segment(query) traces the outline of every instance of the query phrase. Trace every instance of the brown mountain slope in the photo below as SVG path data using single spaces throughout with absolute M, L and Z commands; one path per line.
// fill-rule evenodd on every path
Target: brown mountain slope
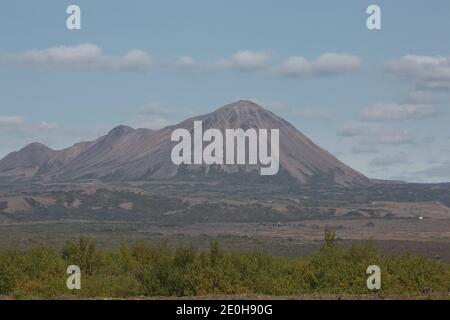
M 332 155 L 315 144 L 286 121 L 267 110 L 250 101 L 239 101 L 223 107 L 209 114 L 193 117 L 178 124 L 158 130 L 134 129 L 124 126 L 117 127 L 104 136 L 95 141 L 79 144 L 61 151 L 44 152 L 36 174 L 47 180 L 69 181 L 83 179 L 100 179 L 113 181 L 187 179 L 205 179 L 213 177 L 223 180 L 230 176 L 248 180 L 250 177 L 262 179 L 257 172 L 257 165 L 216 165 L 212 167 L 204 165 L 186 166 L 175 166 L 169 156 L 174 145 L 171 141 L 171 132 L 178 128 L 185 128 L 193 132 L 193 122 L 200 119 L 203 123 L 203 131 L 209 128 L 226 129 L 248 128 L 263 129 L 280 129 L 280 175 L 285 180 L 291 180 L 303 184 L 317 182 L 335 183 L 341 185 L 370 185 L 371 180 L 342 163 Z M 8 156 L 0 162 L 0 176 L 4 175 L 8 162 Z

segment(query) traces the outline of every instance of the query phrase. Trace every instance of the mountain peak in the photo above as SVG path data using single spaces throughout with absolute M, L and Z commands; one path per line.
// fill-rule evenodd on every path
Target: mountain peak
M 22 176 L 31 176 L 35 174 L 39 168 L 41 166 L 53 155 L 57 152 L 40 143 L 35 142 L 26 146 L 20 150 L 9 154 L 3 158 L 0 162 L 0 171 L 6 172 L 10 171 L 9 175 L 10 174 L 18 174 Z
M 238 100 L 238 101 L 228 104 L 218 110 L 236 110 L 234 111 L 243 110 L 250 110 L 259 111 L 264 109 L 261 106 L 250 100 Z
M 228 105 L 232 105 L 244 106 L 248 106 L 261 107 L 258 104 L 253 101 L 249 100 L 240 100 L 233 102 Z
M 21 151 L 55 151 L 43 144 L 38 142 L 34 142 L 29 144 L 20 150 Z
M 238 100 L 238 101 L 228 104 L 218 109 L 212 113 L 215 117 L 221 118 L 223 120 L 232 124 L 238 121 L 238 124 L 242 124 L 245 126 L 247 121 L 255 122 L 254 124 L 269 114 L 266 109 L 262 107 L 254 102 L 249 100 Z
M 110 136 L 121 136 L 129 133 L 133 131 L 134 131 L 134 129 L 128 126 L 124 125 L 119 125 L 111 130 L 107 135 Z

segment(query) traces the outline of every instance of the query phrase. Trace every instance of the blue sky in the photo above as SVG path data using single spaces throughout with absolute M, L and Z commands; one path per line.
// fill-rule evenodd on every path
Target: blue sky
M 423 182 L 450 181 L 450 134 L 449 123 L 450 64 L 449 19 L 450 1 L 360 1 L 288 1 L 249 0 L 143 1 L 19 1 L 2 1 L 0 16 L 0 156 L 38 140 L 55 149 L 63 148 L 81 140 L 95 139 L 117 125 L 158 128 L 196 114 L 206 113 L 235 100 L 251 99 L 286 119 L 314 141 L 354 168 L 371 177 Z M 366 27 L 366 8 L 371 4 L 380 5 L 382 13 L 382 30 L 369 31 Z M 82 12 L 82 30 L 66 29 L 66 8 L 71 4 L 80 5 Z

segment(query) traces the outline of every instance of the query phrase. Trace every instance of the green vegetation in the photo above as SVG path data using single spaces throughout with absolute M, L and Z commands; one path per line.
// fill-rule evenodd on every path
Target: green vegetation
M 408 255 L 393 257 L 386 257 L 380 254 L 372 244 L 356 245 L 349 248 L 343 248 L 336 239 L 333 231 L 326 230 L 324 244 L 318 253 L 306 258 L 278 257 L 254 253 L 232 253 L 223 251 L 217 242 L 212 242 L 208 251 L 201 252 L 192 246 L 173 249 L 164 244 L 156 246 L 140 243 L 131 246 L 123 245 L 112 251 L 99 251 L 93 241 L 83 238 L 76 242 L 67 242 L 62 249 L 39 246 L 25 251 L 14 249 L 0 251 L 0 295 L 6 295 L 18 298 L 55 298 L 64 296 L 93 297 L 180 296 L 190 296 L 216 294 L 260 294 L 285 296 L 315 293 L 346 294 L 365 294 L 370 293 L 366 286 L 367 275 L 366 270 L 369 265 L 380 265 L 382 274 L 382 288 L 378 294 L 395 295 L 415 295 L 435 293 L 448 294 L 450 290 L 450 265 L 421 257 Z M 68 290 L 66 286 L 66 267 L 73 264 L 78 265 L 82 270 L 81 290 Z

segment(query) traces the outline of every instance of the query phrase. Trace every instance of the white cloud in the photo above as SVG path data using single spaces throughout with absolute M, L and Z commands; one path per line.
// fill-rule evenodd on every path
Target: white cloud
M 165 118 L 160 116 L 138 115 L 134 117 L 127 123 L 132 127 L 137 128 L 142 128 L 153 129 L 155 130 L 163 128 L 174 123 Z
M 270 53 L 262 52 L 258 52 L 247 50 L 242 50 L 233 55 L 230 60 L 222 59 L 218 60 L 213 64 L 213 68 L 218 69 L 236 69 L 242 71 L 251 71 L 260 70 L 266 68 L 269 64 L 271 57 Z
M 26 124 L 26 121 L 24 117 L 18 116 L 0 116 L 0 129 L 8 128 L 13 127 L 22 126 Z
M 149 54 L 141 50 L 135 49 L 128 52 L 122 57 L 113 57 L 110 63 L 110 67 L 122 70 L 138 70 L 145 69 L 151 66 L 153 61 Z
M 350 138 L 359 138 L 361 143 L 367 145 L 394 145 L 411 144 L 415 142 L 415 137 L 412 133 L 407 130 L 387 128 L 373 124 L 365 123 L 355 123 L 357 124 L 350 125 L 338 132 L 338 135 L 343 137 Z
M 377 167 L 387 167 L 397 165 L 403 165 L 410 164 L 412 163 L 406 153 L 402 152 L 391 155 L 386 155 L 388 156 L 374 158 L 369 164 L 372 166 Z
M 286 59 L 280 71 L 281 75 L 292 77 L 328 76 L 337 75 L 358 71 L 362 62 L 358 56 L 344 53 L 324 53 L 314 60 L 310 61 L 301 56 L 294 56 Z
M 429 180 L 431 179 L 422 179 L 424 178 L 418 176 L 416 173 L 403 171 L 403 172 L 385 177 L 389 180 L 395 181 L 399 181 L 413 183 L 428 183 L 433 182 Z M 382 168 L 378 171 L 382 172 L 386 172 L 385 168 Z
M 57 127 L 56 124 L 49 123 L 44 121 L 35 123 L 35 122 L 28 121 L 25 117 L 19 116 L 0 116 L 0 131 L 6 132 L 21 133 L 21 134 L 26 133 L 31 133 L 36 131 L 53 129 Z
M 450 58 L 441 56 L 434 56 L 405 55 L 402 58 L 388 61 L 386 65 L 388 70 L 405 76 L 410 76 L 427 79 L 444 80 L 450 80 Z
M 428 105 L 410 104 L 407 103 L 403 104 L 389 102 L 387 103 L 377 103 L 372 106 L 364 108 L 361 112 L 361 119 L 369 121 L 393 121 L 415 119 L 419 119 L 431 117 L 438 115 L 438 110 L 436 107 Z
M 127 124 L 135 128 L 160 129 L 174 123 L 177 121 L 180 116 L 169 111 L 171 109 L 163 107 L 160 103 L 156 102 L 152 102 L 140 108 L 140 110 L 130 118 Z
M 380 151 L 376 148 L 372 146 L 357 145 L 359 146 L 355 146 L 350 149 L 350 152 L 354 154 L 374 154 L 379 152 Z
M 31 121 L 22 116 L 4 116 L 0 115 L 0 158 L 12 151 L 17 149 L 18 146 L 23 146 L 32 142 L 47 140 L 48 137 L 53 138 L 59 137 L 59 135 L 55 135 L 54 129 L 56 129 L 58 125 L 44 121 L 38 122 Z
M 407 95 L 407 96 L 404 101 L 405 103 L 418 104 L 428 104 L 438 102 L 441 98 L 434 92 L 418 90 L 411 90 Z
M 183 56 L 178 60 L 177 65 L 180 67 L 184 68 L 193 67 L 196 63 L 194 59 L 192 57 L 188 56 Z
M 220 59 L 216 61 L 210 66 L 214 69 L 228 69 L 233 67 L 233 64 L 229 61 L 225 59 Z
M 252 70 L 264 68 L 268 63 L 270 59 L 270 54 L 263 52 L 255 52 L 247 50 L 237 52 L 232 58 L 231 61 L 235 67 L 241 70 Z
M 434 178 L 439 180 L 440 181 L 450 181 L 450 161 L 447 161 L 442 163 L 424 170 L 418 172 L 416 173 L 424 176 L 428 178 Z
M 438 56 L 422 56 L 409 54 L 397 59 L 391 60 L 386 63 L 386 69 L 391 72 L 400 76 L 408 78 L 416 82 L 418 86 L 427 89 L 450 89 L 450 57 Z
M 93 44 L 79 44 L 81 45 L 52 47 L 41 50 L 31 50 L 16 54 L 8 54 L 1 57 L 1 61 L 12 62 L 22 66 L 56 69 L 76 69 L 89 70 L 102 69 L 122 71 L 131 71 L 142 70 L 150 67 L 152 63 L 152 58 L 146 52 L 139 50 L 132 50 L 121 56 L 113 56 L 105 54 L 101 48 Z
M 158 65 L 159 67 L 188 69 L 196 67 L 200 70 L 216 70 L 231 69 L 244 72 L 261 71 L 271 71 L 278 75 L 294 77 L 331 76 L 348 73 L 356 71 L 360 68 L 361 60 L 358 56 L 344 53 L 324 53 L 311 62 L 300 56 L 296 56 L 286 59 L 283 65 L 275 68 L 271 67 L 272 53 L 263 51 L 240 50 L 228 58 L 222 58 L 212 63 L 198 62 L 191 56 L 182 56 L 177 60 Z M 148 53 L 137 49 L 129 51 L 121 55 L 113 55 L 105 53 L 102 48 L 94 44 L 86 43 L 72 46 L 57 46 L 39 50 L 35 49 L 17 53 L 4 54 L 0 55 L 0 63 L 12 63 L 19 66 L 49 69 L 90 70 L 136 71 L 144 71 L 156 64 Z

